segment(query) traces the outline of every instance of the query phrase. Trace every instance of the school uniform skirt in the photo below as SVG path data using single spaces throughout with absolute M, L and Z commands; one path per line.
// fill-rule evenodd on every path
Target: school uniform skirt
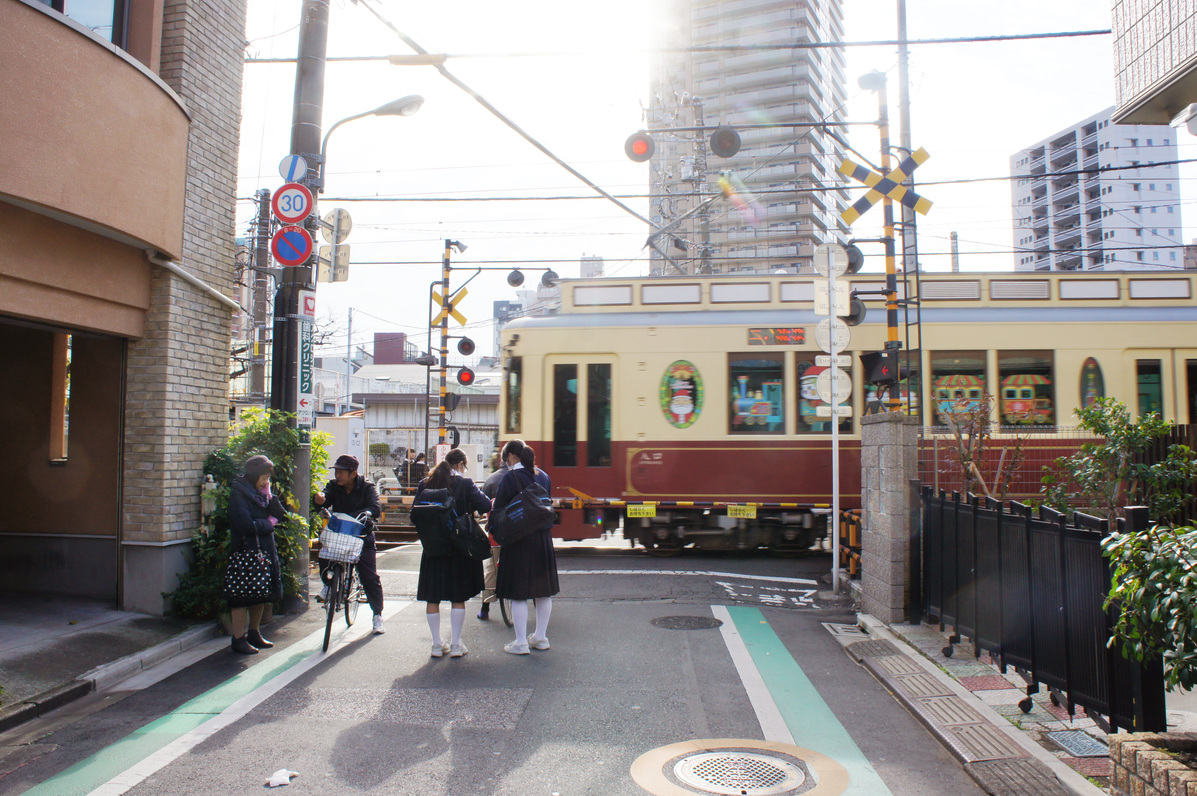
M 496 594 L 501 598 L 520 600 L 554 596 L 560 591 L 554 547 L 551 528 L 533 533 L 513 544 L 502 547 L 496 582 Z
M 416 600 L 431 603 L 450 602 L 465 602 L 480 594 L 484 587 L 483 562 L 474 560 L 455 552 L 449 555 L 433 557 L 425 554 L 421 558 Z

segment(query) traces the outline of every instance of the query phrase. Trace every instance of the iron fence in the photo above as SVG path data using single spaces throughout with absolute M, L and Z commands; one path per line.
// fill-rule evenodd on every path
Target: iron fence
M 1151 465 L 1167 459 L 1170 447 L 1174 445 L 1184 445 L 1197 451 L 1197 425 L 1177 425 L 1167 434 L 1153 441 L 1147 450 L 1135 459 L 1136 463 Z M 1179 524 L 1192 523 L 1197 521 L 1197 480 L 1189 483 L 1185 489 L 1186 497 L 1180 509 L 1173 516 L 1157 518 Z
M 941 630 L 951 626 L 950 646 L 966 636 L 973 642 L 975 655 L 987 650 L 998 662 L 1004 674 L 1011 666 L 1027 681 L 1027 697 L 1020 706 L 1027 712 L 1032 707 L 1029 697 L 1043 685 L 1072 712 L 1075 704 L 1110 728 L 1157 732 L 1166 730 L 1162 662 L 1142 666 L 1107 646 L 1115 611 L 1104 607 L 1111 582 L 1109 563 L 1102 553 L 1101 540 L 1111 532 L 1109 521 L 1078 514 L 1070 525 L 1063 514 L 1042 507 L 1037 514 L 1023 504 L 1012 502 L 1007 510 L 1001 502 L 936 493 L 925 486 L 922 499 L 923 569 L 923 615 L 938 618 Z M 1117 532 L 1143 529 L 1147 523 L 1146 509 L 1131 508 L 1127 520 L 1117 520 Z

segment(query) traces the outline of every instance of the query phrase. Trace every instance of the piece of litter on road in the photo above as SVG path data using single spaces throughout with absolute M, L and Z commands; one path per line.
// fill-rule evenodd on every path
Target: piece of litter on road
M 266 783 L 266 787 L 272 787 L 270 788 L 285 786 L 289 785 L 292 778 L 298 776 L 298 772 L 290 771 L 284 768 L 278 770 L 272 774 Z

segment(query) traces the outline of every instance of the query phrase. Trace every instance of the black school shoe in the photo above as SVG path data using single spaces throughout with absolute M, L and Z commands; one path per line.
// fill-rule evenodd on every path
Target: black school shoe
M 489 620 L 489 603 L 483 603 L 480 611 L 478 612 L 477 617 L 480 620 Z
M 250 655 L 257 654 L 259 650 L 250 643 L 244 636 L 240 638 L 233 638 L 231 644 L 232 651 L 236 653 Z
M 254 630 L 250 629 L 245 638 L 252 646 L 260 650 L 274 647 L 273 643 L 263 638 L 259 630 Z

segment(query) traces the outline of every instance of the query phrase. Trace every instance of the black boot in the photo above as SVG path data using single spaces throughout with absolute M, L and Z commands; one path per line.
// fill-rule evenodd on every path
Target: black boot
M 258 649 L 263 649 L 272 648 L 275 644 L 263 638 L 258 629 L 250 629 L 245 638 L 251 645 Z
M 231 646 L 232 650 L 236 653 L 250 655 L 258 653 L 258 649 L 251 644 L 245 637 L 232 639 Z
M 478 620 L 489 620 L 489 611 L 490 607 L 489 603 L 483 602 L 480 610 L 477 615 Z

